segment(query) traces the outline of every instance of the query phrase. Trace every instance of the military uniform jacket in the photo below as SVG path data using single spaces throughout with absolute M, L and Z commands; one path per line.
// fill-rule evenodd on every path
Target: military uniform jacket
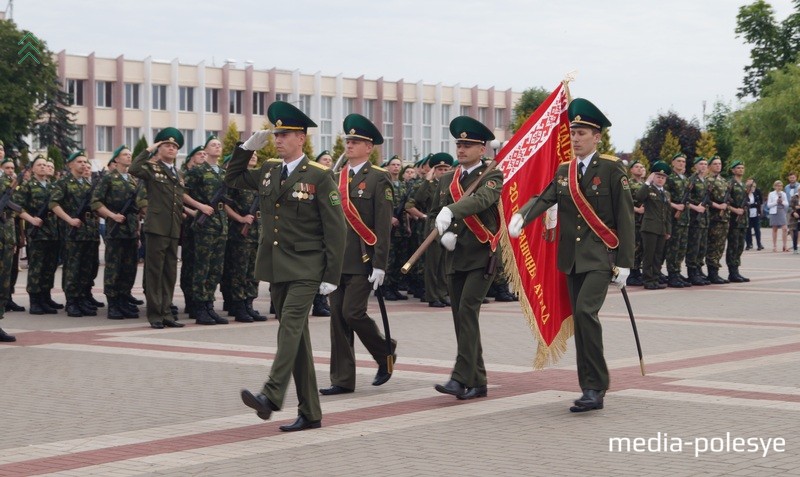
M 725 202 L 725 197 L 730 183 L 720 175 L 717 176 L 707 179 L 707 185 L 710 189 L 710 200 L 718 204 Z M 709 222 L 728 222 L 730 212 L 726 210 L 722 211 L 712 207 L 709 202 Z
M 0 240 L 2 243 L 7 245 L 14 244 L 16 239 L 15 232 L 15 224 L 14 215 L 10 209 L 6 208 L 5 210 L 0 210 L 0 214 L 2 214 L 4 220 L 0 221 Z M 0 177 L 0 195 L 4 194 L 7 188 L 11 187 L 12 180 L 7 177 L 3 173 L 3 177 Z
M 681 176 L 674 172 L 668 176 L 665 186 L 671 197 L 671 201 L 676 204 L 683 199 L 687 188 L 689 185 L 689 178 L 685 176 Z M 674 219 L 674 215 L 677 211 L 671 210 L 673 219 L 672 220 L 677 226 L 688 226 L 690 214 L 688 206 L 686 206 L 678 219 Z
M 244 217 L 249 214 L 252 203 L 258 198 L 258 194 L 254 191 L 250 190 L 236 189 L 229 189 L 228 194 L 230 201 L 229 206 L 238 214 Z M 259 222 L 256 218 L 250 226 L 246 236 L 242 235 L 242 231 L 245 224 L 240 223 L 229 217 L 228 239 L 234 241 L 238 242 L 257 243 L 259 235 Z M 255 216 L 260 215 L 257 210 Z
M 124 222 L 118 223 L 106 218 L 106 239 L 130 239 L 138 237 L 138 211 L 135 201 L 137 183 L 133 176 L 129 174 L 127 181 L 119 171 L 112 171 L 101 178 L 93 194 L 91 206 L 92 210 L 96 210 L 104 206 L 114 213 L 120 213 L 129 199 L 133 198 L 133 202 L 126 212 Z M 111 227 L 115 222 L 115 226 Z
M 54 183 L 50 199 L 50 210 L 59 205 L 70 217 L 77 218 L 77 213 L 84 200 L 88 198 L 87 206 L 91 200 L 89 194 L 92 186 L 88 179 L 77 179 L 71 173 Z M 63 222 L 65 240 L 76 241 L 99 241 L 98 219 L 89 207 L 81 219 L 83 223 L 75 232 L 71 233 L 72 227 Z
M 606 246 L 600 238 L 594 233 L 580 214 L 569 192 L 568 179 L 569 162 L 560 165 L 553 180 L 545 189 L 539 197 L 534 197 L 518 211 L 524 218 L 526 224 L 543 213 L 554 204 L 558 204 L 559 237 L 558 258 L 558 268 L 565 273 L 583 273 L 596 270 L 611 270 Z M 594 154 L 586 171 L 579 183 L 585 197 L 603 223 L 617 234 L 619 241 L 614 262 L 618 267 L 633 268 L 635 231 L 633 207 L 633 202 L 625 169 L 619 160 L 603 158 L 600 154 Z
M 391 221 L 393 214 L 393 191 L 391 182 L 388 172 L 367 162 L 361 168 L 350 180 L 348 190 L 348 196 L 366 226 L 375 233 L 377 239 L 374 246 L 366 245 L 366 252 L 370 259 L 370 263 L 364 263 L 362 259 L 362 238 L 347 224 L 347 235 L 342 274 L 369 275 L 370 266 L 386 271 L 387 266 L 392 228 Z
M 144 224 L 144 232 L 176 239 L 180 237 L 181 226 L 183 211 L 183 195 L 185 191 L 182 179 L 177 175 L 177 171 L 173 174 L 162 161 L 149 162 L 149 152 L 145 149 L 132 162 L 129 172 L 136 177 L 145 181 L 147 200 L 147 211 Z
M 630 180 L 629 187 L 630 185 L 630 192 L 633 199 L 633 203 L 634 207 L 640 207 L 643 205 L 641 201 L 637 199 L 637 194 L 639 190 L 645 187 L 645 183 L 635 180 Z M 643 214 L 641 214 L 634 212 L 635 224 L 637 228 L 641 226 L 643 218 Z
M 43 223 L 32 240 L 30 235 L 35 228 L 31 225 L 25 228 L 30 240 L 36 241 L 45 240 L 59 240 L 58 217 L 49 209 L 50 196 L 53 190 L 53 184 L 47 179 L 44 186 L 36 178 L 32 178 L 17 189 L 14 194 L 14 202 L 18 204 L 23 210 L 32 216 L 36 216 L 44 205 L 46 215 L 43 218 Z
M 260 280 L 275 283 L 303 280 L 312 280 L 338 284 L 340 279 L 345 241 L 345 221 L 337 188 L 330 170 L 303 157 L 283 185 L 279 184 L 283 161 L 275 159 L 267 160 L 260 169 L 248 170 L 247 165 L 253 152 L 237 147 L 229 164 L 224 182 L 231 188 L 256 190 L 260 198 L 261 230 L 255 266 L 255 277 Z M 299 188 L 305 189 L 303 193 L 297 193 Z
M 744 229 L 748 228 L 749 222 L 749 212 L 747 200 L 747 194 L 745 186 L 742 182 L 736 181 L 735 177 L 728 180 L 732 185 L 731 193 L 729 203 L 733 208 L 741 208 L 745 211 L 741 216 L 728 211 L 731 223 L 737 228 Z
M 491 248 L 489 243 L 481 243 L 465 224 L 464 219 L 475 214 L 491 233 L 497 233 L 499 229 L 499 218 L 498 207 L 503 181 L 503 173 L 498 168 L 484 174 L 487 165 L 483 164 L 471 172 L 461 183 L 464 192 L 475 180 L 481 183 L 472 195 L 463 197 L 460 201 L 455 202 L 450 192 L 450 186 L 453 180 L 459 180 L 454 175 L 456 171 L 450 171 L 441 176 L 431 207 L 431 217 L 435 217 L 446 206 L 453 214 L 453 220 L 448 230 L 458 235 L 454 252 L 447 252 L 445 256 L 445 266 L 448 274 L 485 268 L 491 256 Z
M 707 180 L 702 179 L 699 175 L 694 173 L 689 180 L 692 188 L 689 197 L 689 202 L 694 205 L 700 205 L 704 200 L 706 196 Z M 709 200 L 705 205 L 706 211 L 701 214 L 693 210 L 690 211 L 690 226 L 693 227 L 708 228 Z
M 215 212 L 205 220 L 202 226 L 195 225 L 194 230 L 200 232 L 218 235 L 227 234 L 227 217 L 223 206 L 227 199 L 223 197 L 224 201 L 219 204 L 211 204 L 212 199 L 219 189 L 224 186 L 224 181 L 225 171 L 220 168 L 219 172 L 215 172 L 211 165 L 204 163 L 195 166 L 186 174 L 185 185 L 187 192 L 193 199 L 216 208 Z
M 660 191 L 652 184 L 648 185 L 644 184 L 637 193 L 636 199 L 642 203 L 645 209 L 640 231 L 650 233 L 661 235 L 667 235 L 671 233 L 671 216 L 670 195 L 666 190 Z
M 434 197 L 437 193 L 438 189 L 439 180 L 435 179 L 423 180 L 422 182 L 417 188 L 413 196 L 413 203 L 411 199 L 407 202 L 406 207 L 415 207 L 420 211 L 426 213 L 431 210 Z M 427 234 L 435 225 L 435 216 L 429 213 L 425 223 L 425 230 Z

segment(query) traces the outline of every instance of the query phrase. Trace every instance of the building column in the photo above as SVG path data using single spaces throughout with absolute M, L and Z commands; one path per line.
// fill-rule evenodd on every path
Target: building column
M 86 88 L 85 95 L 87 111 L 87 128 L 84 147 L 88 158 L 94 158 L 96 153 L 96 89 L 95 66 L 95 54 L 93 51 L 87 58 L 87 69 L 88 75 L 87 84 L 88 88 Z
M 253 70 L 254 68 L 252 64 L 248 64 L 245 69 L 245 79 L 246 87 L 244 95 L 245 95 L 243 108 L 243 112 L 245 117 L 244 134 L 244 138 L 249 138 L 253 131 L 253 112 L 254 108 L 253 101 L 253 93 L 254 89 L 253 84 Z

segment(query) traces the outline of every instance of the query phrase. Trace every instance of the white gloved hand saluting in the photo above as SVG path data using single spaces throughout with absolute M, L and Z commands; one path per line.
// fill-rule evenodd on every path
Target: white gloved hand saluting
M 522 215 L 518 213 L 512 214 L 512 216 L 508 224 L 508 232 L 510 237 L 516 238 L 520 236 L 522 229 L 524 225 L 524 219 Z
M 242 148 L 246 150 L 255 151 L 262 149 L 266 145 L 268 141 L 268 137 L 271 132 L 268 130 L 259 130 L 254 133 L 249 139 L 242 144 Z
M 443 247 L 449 251 L 454 251 L 456 245 L 457 239 L 457 235 L 452 232 L 448 231 L 440 238 L 440 242 Z
M 444 207 L 437 216 L 435 220 L 435 224 L 440 236 L 441 235 L 444 235 L 445 231 L 450 227 L 453 217 L 453 213 L 448 207 Z
M 324 296 L 328 295 L 334 291 L 338 288 L 338 286 L 327 282 L 321 282 L 318 290 L 319 294 Z
M 374 268 L 372 272 L 368 277 L 368 281 L 373 284 L 373 290 L 377 290 L 378 287 L 382 285 L 385 277 L 385 271 L 377 268 Z
M 630 274 L 630 268 L 618 267 L 618 272 L 616 276 L 611 279 L 612 283 L 621 289 L 625 287 L 627 279 Z

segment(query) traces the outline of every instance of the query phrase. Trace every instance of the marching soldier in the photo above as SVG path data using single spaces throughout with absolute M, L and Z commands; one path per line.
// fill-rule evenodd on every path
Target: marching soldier
M 339 194 L 331 170 L 309 160 L 302 151 L 308 127 L 317 127 L 304 113 L 289 103 L 278 101 L 270 105 L 267 112 L 270 122 L 275 125 L 275 144 L 281 160 L 270 159 L 257 170 L 246 170 L 252 154 L 266 145 L 269 131 L 258 131 L 236 150 L 228 168 L 226 183 L 231 187 L 259 191 L 262 222 L 261 235 L 256 262 L 256 278 L 271 283 L 271 296 L 279 322 L 277 350 L 269 378 L 258 395 L 242 389 L 241 397 L 246 406 L 256 410 L 259 418 L 267 421 L 273 411 L 282 409 L 290 377 L 294 376 L 299 402 L 299 416 L 293 424 L 279 427 L 283 431 L 296 431 L 320 427 L 322 415 L 317 386 L 308 323 L 308 313 L 316 292 L 326 295 L 337 288 L 344 254 L 345 227 Z
M 554 205 L 558 204 L 558 221 L 560 225 L 558 268 L 565 273 L 573 312 L 579 383 L 583 393 L 570 409 L 571 413 L 603 409 L 605 393 L 609 386 L 609 374 L 603 352 L 602 329 L 598 314 L 606 297 L 610 282 L 622 289 L 633 264 L 634 234 L 633 204 L 625 168 L 617 158 L 597 154 L 597 145 L 600 141 L 602 129 L 611 126 L 610 122 L 597 107 L 585 99 L 577 98 L 572 101 L 568 108 L 571 141 L 576 158 L 559 166 L 554 179 L 538 198 L 534 198 L 522 207 L 519 213 L 512 216 L 508 229 L 511 236 L 519 236 L 522 227 Z
M 482 161 L 486 148 L 486 142 L 494 139 L 492 132 L 480 122 L 467 116 L 458 116 L 450 122 L 449 129 L 455 139 L 459 167 L 441 177 L 431 208 L 440 237 L 441 244 L 445 249 L 445 269 L 457 344 L 457 358 L 449 380 L 446 384 L 434 386 L 437 391 L 464 400 L 487 397 L 487 377 L 482 352 L 479 320 L 481 305 L 496 273 L 497 247 L 500 229 L 498 206 L 503 182 L 503 174 L 498 168 L 486 173 L 487 165 Z M 464 197 L 464 193 L 474 181 L 480 184 L 471 196 Z
M 181 222 L 183 218 L 183 204 L 188 205 L 207 215 L 213 215 L 214 209 L 191 198 L 185 191 L 183 181 L 179 176 L 174 164 L 178 151 L 183 144 L 183 135 L 175 128 L 169 127 L 160 131 L 156 136 L 153 144 L 139 154 L 133 161 L 130 168 L 130 173 L 139 179 L 144 181 L 147 195 L 147 207 L 144 228 L 146 245 L 145 250 L 146 307 L 148 320 L 152 328 L 181 327 L 185 325 L 174 320 L 171 308 L 177 272 L 177 251 Z
M 687 156 L 682 153 L 676 153 L 671 160 L 672 174 L 667 178 L 666 189 L 669 193 L 671 198 L 671 232 L 666 244 L 666 257 L 668 276 L 668 286 L 675 288 L 691 287 L 691 283 L 681 275 L 681 265 L 686 255 L 688 236 L 688 228 L 690 215 L 688 206 L 689 178 L 685 175 Z
M 106 218 L 104 286 L 104 290 L 108 303 L 108 319 L 139 318 L 139 310 L 131 301 L 132 297 L 131 293 L 137 273 L 138 212 L 135 201 L 138 192 L 136 180 L 128 172 L 132 159 L 131 150 L 124 144 L 113 150 L 111 161 L 116 163 L 114 170 L 103 176 L 93 194 L 91 208 L 100 216 Z
M 23 184 L 15 191 L 14 200 L 23 209 L 19 216 L 30 224 L 26 229 L 28 245 L 28 263 L 27 288 L 30 304 L 29 313 L 35 315 L 54 314 L 64 306 L 52 300 L 51 292 L 57 267 L 60 244 L 60 237 L 57 217 L 49 208 L 50 196 L 54 187 L 48 178 L 48 162 L 42 157 L 37 157 L 31 165 L 32 178 Z
M 729 282 L 719 275 L 720 264 L 724 249 L 729 227 L 729 216 L 727 199 L 729 201 L 729 183 L 721 176 L 722 162 L 720 156 L 714 156 L 709 162 L 708 168 L 710 172 L 707 184 L 710 190 L 708 240 L 706 262 L 708 269 L 708 280 L 713 284 L 724 284 Z
M 383 284 L 388 261 L 393 207 L 393 194 L 390 179 L 386 170 L 373 165 L 369 161 L 369 156 L 374 146 L 383 144 L 383 137 L 370 120 L 358 114 L 350 114 L 343 121 L 346 143 L 347 164 L 339 171 L 338 186 L 345 218 L 347 222 L 346 239 L 342 273 L 335 283 L 339 286 L 331 295 L 331 351 L 330 372 L 331 386 L 318 391 L 325 396 L 353 392 L 356 384 L 356 369 L 354 347 L 354 334 L 359 338 L 379 366 L 372 384 L 379 387 L 392 377 L 386 363 L 388 354 L 395 355 L 396 342 L 392 341 L 390 354 L 384 337 L 380 332 L 375 322 L 367 313 L 367 305 L 371 292 Z
M 688 232 L 686 262 L 689 279 L 692 285 L 701 286 L 711 284 L 702 273 L 702 267 L 706 256 L 708 227 L 708 207 L 709 197 L 707 191 L 708 184 L 705 178 L 708 164 L 705 158 L 698 156 L 693 160 L 694 173 L 689 180 L 691 191 L 689 197 L 690 220 Z
M 671 233 L 671 215 L 670 196 L 664 187 L 670 169 L 668 165 L 661 161 L 656 161 L 651 168 L 651 173 L 641 188 L 637 191 L 635 200 L 645 208 L 640 228 L 642 247 L 642 261 L 644 281 L 644 288 L 651 290 L 667 288 L 667 285 L 659 283 L 660 265 L 665 243 Z
M 741 161 L 735 160 L 731 164 L 729 169 L 732 173 L 729 187 L 731 191 L 727 210 L 731 212 L 729 228 L 727 237 L 726 262 L 729 272 L 728 280 L 735 283 L 750 282 L 749 278 L 742 276 L 739 271 L 749 219 L 747 203 L 748 195 L 743 182 L 745 167 Z

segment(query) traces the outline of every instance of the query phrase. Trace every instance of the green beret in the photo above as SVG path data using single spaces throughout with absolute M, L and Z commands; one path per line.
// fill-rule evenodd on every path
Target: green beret
M 40 160 L 40 159 L 46 162 L 49 162 L 49 159 L 45 157 L 45 156 L 41 154 L 37 154 L 34 158 L 30 163 L 32 165 L 34 165 L 36 161 Z
M 299 109 L 293 105 L 289 103 L 281 101 L 275 101 L 268 108 L 267 115 L 269 120 L 274 126 L 273 133 L 296 131 L 306 132 L 308 127 L 318 127 L 315 123 Z
M 187 161 L 199 152 L 204 150 L 204 146 L 198 146 L 196 147 L 190 151 L 186 158 Z
M 708 162 L 705 158 L 701 156 L 697 156 L 693 161 L 693 165 L 696 165 L 700 162 L 704 161 Z
M 720 156 L 716 155 L 712 157 L 708 160 L 709 165 L 712 161 L 718 160 L 721 162 L 722 162 L 722 160 Z
M 232 158 L 232 154 L 228 154 L 228 155 L 223 156 L 222 163 L 224 165 L 228 163 L 231 159 Z
M 332 156 L 331 152 L 327 150 L 323 150 L 318 156 L 316 156 L 315 162 L 319 162 L 320 158 L 326 155 L 331 156 L 332 158 Z
M 110 163 L 114 161 L 124 149 L 128 149 L 127 145 L 123 144 L 114 150 L 112 154 L 111 158 L 109 162 Z
M 642 164 L 640 160 L 639 159 L 635 159 L 628 165 L 629 169 L 633 167 L 636 164 Z
M 5 157 L 1 162 L 0 160 L 0 166 L 1 166 L 7 163 L 14 163 L 13 159 L 9 157 Z
M 454 158 L 450 154 L 443 152 L 438 153 L 434 154 L 430 157 L 429 163 L 430 167 L 435 168 L 435 167 L 444 165 L 447 166 L 453 166 Z
M 569 103 L 568 110 L 568 116 L 572 127 L 591 127 L 600 130 L 611 126 L 611 123 L 597 107 L 588 100 L 581 98 L 576 98 Z
M 484 125 L 480 122 L 468 116 L 460 116 L 453 119 L 450 123 L 449 128 L 452 136 L 458 141 L 463 141 L 484 144 L 488 141 L 495 139 L 494 134 Z
M 160 142 L 162 141 L 171 143 L 176 144 L 179 149 L 183 147 L 184 143 L 184 138 L 182 133 L 177 129 L 173 127 L 168 127 L 162 130 L 154 137 L 154 142 Z
M 69 163 L 79 157 L 85 156 L 85 151 L 81 149 L 74 152 L 66 159 L 65 163 Z
M 218 138 L 217 136 L 212 134 L 213 135 L 209 135 L 202 148 L 205 149 L 212 140 L 218 140 Z
M 738 160 L 734 160 L 729 167 L 729 170 L 732 170 L 737 167 L 741 165 L 742 166 L 744 166 L 744 164 L 742 161 Z
M 668 175 L 670 174 L 671 170 L 670 166 L 664 162 L 659 160 L 654 163 L 651 167 L 651 173 L 661 174 Z
M 687 159 L 687 155 L 682 152 L 677 152 L 679 153 L 674 154 L 671 160 L 674 160 L 680 157 Z
M 354 113 L 346 116 L 343 122 L 343 128 L 345 132 L 345 139 L 355 139 L 368 141 L 375 145 L 379 145 L 383 143 L 384 139 L 376 126 L 367 118 L 359 114 Z

